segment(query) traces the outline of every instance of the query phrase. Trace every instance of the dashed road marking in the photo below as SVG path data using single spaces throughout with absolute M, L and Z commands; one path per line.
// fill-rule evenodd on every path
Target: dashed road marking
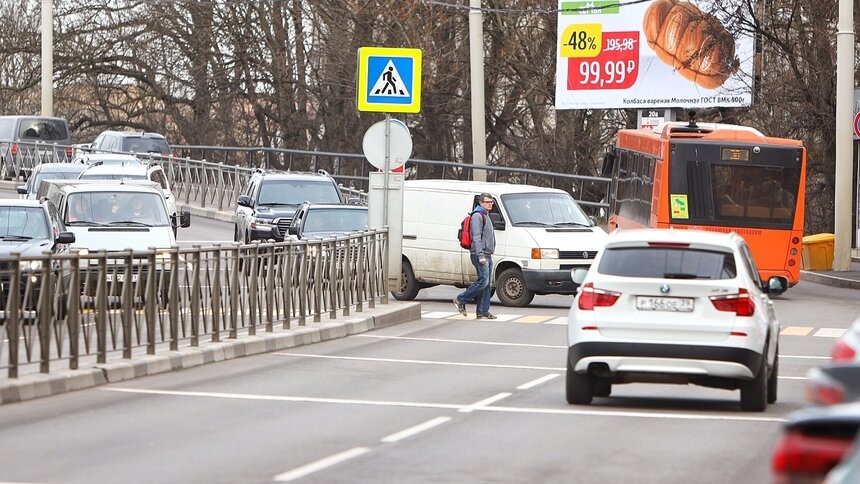
M 399 441 L 440 425 L 453 419 L 450 417 L 438 417 L 428 421 L 382 438 L 381 441 L 387 443 L 391 443 Z
M 818 337 L 836 338 L 840 338 L 846 331 L 846 329 L 832 328 L 821 328 L 812 335 Z
M 356 447 L 346 451 L 332 455 L 300 467 L 275 476 L 272 480 L 280 482 L 289 482 L 311 474 L 367 453 L 370 449 L 363 447 Z

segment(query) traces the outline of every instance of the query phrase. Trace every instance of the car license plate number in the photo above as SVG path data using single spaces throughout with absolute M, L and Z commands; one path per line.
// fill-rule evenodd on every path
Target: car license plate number
M 636 300 L 636 305 L 638 310 L 649 311 L 684 312 L 693 312 L 694 300 L 690 298 L 660 297 L 650 297 L 638 296 Z
M 125 282 L 125 274 L 120 273 L 118 274 L 106 274 L 105 278 L 106 282 L 111 282 L 115 281 L 121 283 Z M 138 274 L 132 274 L 131 282 L 135 283 L 138 282 Z

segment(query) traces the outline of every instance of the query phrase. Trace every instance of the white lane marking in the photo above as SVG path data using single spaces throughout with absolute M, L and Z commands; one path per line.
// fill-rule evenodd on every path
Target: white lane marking
M 848 330 L 837 328 L 821 328 L 812 335 L 815 337 L 839 338 Z
M 551 380 L 559 376 L 560 374 L 552 373 L 526 383 L 516 387 L 519 390 L 526 390 Z
M 342 399 L 295 397 L 267 395 L 235 394 L 204 392 L 171 391 L 125 388 L 114 388 L 102 387 L 95 390 L 125 393 L 150 394 L 157 395 L 250 400 L 327 403 L 420 408 L 429 408 L 457 410 L 475 405 L 445 404 L 436 404 L 412 402 L 348 400 Z M 717 420 L 763 422 L 783 422 L 787 419 L 771 417 L 754 417 L 730 415 L 720 415 L 669 413 L 602 410 L 589 410 L 562 408 L 533 408 L 489 406 L 481 406 L 473 409 L 480 411 L 566 415 L 590 415 L 641 418 L 656 418 L 690 420 Z
M 364 447 L 356 447 L 346 451 L 332 455 L 303 466 L 274 476 L 273 481 L 288 482 L 311 474 L 364 454 L 370 451 Z
M 350 357 L 342 356 L 321 355 L 294 353 L 272 352 L 271 355 L 302 357 L 310 358 L 333 359 L 338 359 L 360 361 L 407 363 L 449 366 L 477 367 L 494 368 L 523 369 L 529 369 L 553 371 L 561 371 L 565 369 L 563 368 L 511 365 L 485 364 L 453 362 L 444 362 L 424 360 L 395 359 L 383 358 Z
M 458 410 L 466 406 L 461 404 L 448 404 L 412 402 L 385 401 L 327 398 L 279 396 L 272 395 L 238 394 L 215 392 L 171 391 L 112 387 L 104 387 L 97 390 L 125 393 L 149 394 L 154 395 L 200 397 L 247 400 L 261 400 L 289 402 L 306 402 L 340 404 L 351 404 L 375 406 L 387 406 L 402 407 L 444 409 Z
M 460 313 L 452 312 L 435 311 L 433 312 L 429 312 L 425 314 L 422 314 L 422 318 L 435 319 L 443 319 L 447 318 L 451 316 L 457 315 Z
M 354 337 L 388 339 L 435 342 L 460 343 L 495 346 L 520 347 L 559 349 L 566 349 L 569 347 L 562 345 L 554 345 L 532 344 L 517 343 L 495 342 L 468 340 L 429 338 L 424 338 L 397 336 L 375 335 L 365 333 L 354 335 Z
M 407 438 L 445 423 L 453 419 L 450 417 L 438 417 L 428 421 L 387 436 L 381 439 L 382 442 L 391 443 Z
M 780 353 L 779 358 L 800 359 L 813 359 L 830 360 L 831 358 L 832 357 L 826 356 L 807 356 L 789 355 L 785 355 L 781 354 Z
M 425 360 L 394 359 L 386 358 L 350 357 L 344 356 L 322 355 L 276 352 L 268 353 L 274 355 L 326 359 L 336 359 L 360 361 L 382 362 L 405 363 L 447 366 L 477 367 L 490 368 L 519 369 L 558 371 L 566 371 L 565 367 L 542 367 L 518 365 L 485 364 L 454 362 L 445 362 Z M 778 376 L 779 379 L 789 379 L 806 380 L 806 377 L 796 377 Z
M 568 323 L 568 317 L 564 316 L 566 317 L 558 317 L 542 324 L 553 325 L 567 325 Z
M 496 314 L 497 320 L 497 321 L 502 322 L 508 322 L 515 319 L 522 317 L 524 315 L 518 314 Z
M 495 395 L 486 399 L 480 401 L 466 407 L 459 409 L 458 412 L 465 413 L 469 413 L 474 410 L 484 408 L 496 402 L 508 397 L 512 395 L 512 393 L 503 392 Z

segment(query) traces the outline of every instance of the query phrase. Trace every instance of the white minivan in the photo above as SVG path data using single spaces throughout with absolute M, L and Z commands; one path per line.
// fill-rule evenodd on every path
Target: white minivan
M 569 193 L 559 189 L 514 184 L 443 180 L 409 180 L 404 182 L 403 249 L 401 289 L 393 294 L 398 300 L 413 300 L 420 289 L 440 284 L 466 287 L 477 278 L 471 262 L 469 251 L 460 247 L 457 235 L 462 220 L 476 206 L 478 194 L 485 193 L 491 194 L 495 202 L 490 217 L 495 227 L 496 249 L 494 256 L 493 281 L 494 290 L 501 303 L 508 306 L 528 306 L 536 294 L 575 294 L 577 286 L 571 279 L 571 269 L 588 268 L 605 243 L 608 234 L 586 215 Z

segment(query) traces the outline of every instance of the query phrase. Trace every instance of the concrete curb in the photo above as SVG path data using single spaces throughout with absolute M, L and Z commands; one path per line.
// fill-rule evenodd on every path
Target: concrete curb
M 801 270 L 800 282 L 807 281 L 826 285 L 836 287 L 860 290 L 860 280 L 851 279 L 825 274 Z
M 235 340 L 224 339 L 220 342 L 201 342 L 199 346 L 161 354 L 136 356 L 132 359 L 113 361 L 78 370 L 62 370 L 48 374 L 28 374 L 19 378 L 0 381 L 0 405 L 29 400 L 162 373 L 187 369 L 206 364 L 297 347 L 340 338 L 402 323 L 421 319 L 421 303 L 393 301 L 388 304 L 365 310 L 343 319 L 336 319 L 278 330 L 272 333 L 259 333 L 253 336 L 245 335 Z
M 204 208 L 191 205 L 183 205 L 181 201 L 177 200 L 177 211 L 186 210 L 192 214 L 192 225 L 193 223 L 193 217 L 201 217 L 208 218 L 220 221 L 232 223 L 235 222 L 235 212 L 223 211 L 216 208 Z

